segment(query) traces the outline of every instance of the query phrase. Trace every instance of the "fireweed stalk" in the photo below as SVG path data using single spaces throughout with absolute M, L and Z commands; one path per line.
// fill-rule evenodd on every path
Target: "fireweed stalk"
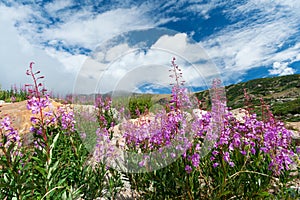
M 189 97 L 187 89 L 183 87 L 185 81 L 182 80 L 182 74 L 181 70 L 175 62 L 175 57 L 171 62 L 170 77 L 176 81 L 172 86 L 172 90 L 171 99 L 167 108 L 167 110 L 162 110 L 156 114 L 141 116 L 132 122 L 128 121 L 122 125 L 126 146 L 133 151 L 147 154 L 140 160 L 139 165 L 141 167 L 148 167 L 147 170 L 152 170 L 155 166 L 155 159 L 160 160 L 167 160 L 171 161 L 174 160 L 192 146 L 191 137 L 193 130 L 191 126 L 190 127 L 189 115 L 186 111 L 192 108 L 192 102 Z M 154 151 L 160 152 L 159 158 L 157 157 L 151 157 L 149 161 L 149 155 Z M 148 166 L 152 164 L 152 168 Z
M 41 135 L 46 143 L 47 140 L 46 129 L 46 127 L 49 123 L 54 121 L 45 121 L 45 116 L 52 116 L 53 114 L 51 111 L 47 112 L 43 110 L 51 105 L 51 103 L 48 95 L 43 95 L 46 91 L 46 89 L 44 88 L 42 83 L 38 83 L 38 80 L 45 78 L 42 76 L 37 77 L 38 73 L 39 75 L 41 71 L 33 72 L 33 66 L 34 62 L 31 62 L 29 68 L 26 72 L 26 75 L 31 76 L 34 83 L 35 84 L 26 84 L 26 88 L 28 86 L 29 98 L 27 102 L 27 109 L 31 111 L 33 115 L 34 114 L 38 114 L 38 117 L 32 117 L 30 121 L 34 124 L 38 124 L 39 126 L 39 130 L 34 127 L 31 128 L 31 131 Z M 52 118 L 53 120 L 56 118 Z
M 41 71 L 33 72 L 33 62 L 31 62 L 29 68 L 26 73 L 27 75 L 32 77 L 34 84 L 26 84 L 27 89 L 28 87 L 29 98 L 27 101 L 27 109 L 30 110 L 33 115 L 31 118 L 32 125 L 33 125 L 30 129 L 30 131 L 37 134 L 42 136 L 45 143 L 47 142 L 47 127 L 52 126 L 61 126 L 63 130 L 71 132 L 75 132 L 75 124 L 73 111 L 71 110 L 70 106 L 59 106 L 56 112 L 52 112 L 54 108 L 51 102 L 50 97 L 47 93 L 47 89 L 45 89 L 42 83 L 38 82 L 39 80 L 44 78 L 44 76 L 37 77 L 38 73 L 39 75 Z
M 113 101 L 109 98 L 102 98 L 101 96 L 97 96 L 95 99 L 95 103 L 94 105 L 96 114 L 96 118 L 99 125 L 99 127 L 96 131 L 96 143 L 93 154 L 94 160 L 99 163 L 99 162 L 103 162 L 108 166 L 110 165 L 115 151 L 114 145 L 113 145 L 111 140 L 113 137 L 113 133 L 110 128 L 112 127 L 113 128 L 116 121 L 114 117 L 111 105 Z M 111 158 L 108 162 L 107 158 Z
M 51 178 L 56 178 L 53 175 L 53 168 L 58 165 L 58 160 L 53 166 L 53 161 L 57 158 L 54 158 L 54 150 L 57 141 L 61 133 L 69 135 L 75 131 L 75 125 L 74 116 L 72 111 L 70 107 L 65 106 L 61 106 L 57 108 L 55 113 L 49 95 L 46 93 L 47 91 L 39 80 L 44 78 L 44 76 L 37 76 L 41 71 L 33 72 L 33 63 L 30 63 L 29 68 L 26 73 L 27 75 L 32 77 L 34 83 L 25 85 L 28 89 L 29 95 L 27 102 L 27 109 L 30 110 L 33 115 L 31 118 L 32 126 L 30 129 L 31 133 L 33 133 L 35 149 L 34 155 L 39 157 L 35 159 L 40 161 L 36 164 L 41 166 L 39 168 L 44 170 L 43 174 L 38 170 L 42 175 L 46 174 L 47 175 L 43 181 L 42 179 L 40 184 L 45 184 L 45 188 L 41 188 L 41 190 L 45 190 L 45 195 L 49 193 L 53 189 Z M 74 143 L 72 139 L 70 138 L 71 145 L 76 154 Z M 37 187 L 41 187 L 39 184 Z

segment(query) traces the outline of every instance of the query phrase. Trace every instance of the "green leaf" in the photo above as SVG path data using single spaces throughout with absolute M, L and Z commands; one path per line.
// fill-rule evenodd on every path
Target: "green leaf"
M 265 192 L 260 192 L 258 195 L 258 196 L 263 197 L 269 197 L 270 195 L 268 192 L 264 191 Z
M 59 181 L 57 185 L 59 186 L 63 184 L 66 180 L 68 178 L 64 178 L 60 180 Z
M 52 171 L 53 172 L 56 170 L 59 163 L 59 161 L 57 161 L 52 167 L 51 166 L 47 175 L 47 179 L 48 181 L 51 177 L 52 175 Z
M 46 177 L 46 173 L 45 169 L 39 166 L 34 166 L 34 170 L 35 168 L 45 179 Z
M 52 152 L 55 147 L 55 145 L 58 139 L 60 134 L 58 133 L 57 133 L 53 140 L 52 144 L 50 146 L 50 156 L 49 154 L 50 158 L 49 165 L 51 164 L 52 156 Z

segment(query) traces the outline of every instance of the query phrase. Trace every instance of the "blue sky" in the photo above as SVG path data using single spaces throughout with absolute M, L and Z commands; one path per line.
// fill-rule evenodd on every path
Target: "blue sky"
M 15 84 L 20 85 L 31 81 L 25 74 L 26 69 L 32 60 L 36 63 L 36 67 L 46 76 L 45 83 L 48 88 L 58 93 L 85 92 L 120 90 L 128 90 L 138 92 L 157 92 L 161 88 L 164 92 L 169 82 L 167 76 L 171 58 L 176 55 L 178 63 L 183 69 L 185 79 L 189 87 L 204 89 L 208 88 L 212 78 L 221 78 L 225 85 L 257 78 L 300 73 L 300 0 L 243 0 L 239 1 L 231 0 L 170 0 L 166 1 L 158 0 L 128 0 L 98 1 L 86 0 L 78 1 L 72 0 L 50 1 L 12 1 L 0 0 L 0 54 L 1 64 L 0 83 L 2 88 L 6 89 Z

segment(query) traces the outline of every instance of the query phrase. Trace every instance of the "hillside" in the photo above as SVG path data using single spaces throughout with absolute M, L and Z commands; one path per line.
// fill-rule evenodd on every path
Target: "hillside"
M 243 108 L 245 105 L 244 90 L 245 88 L 250 98 L 250 105 L 259 113 L 261 106 L 260 98 L 264 99 L 265 104 L 270 105 L 272 112 L 283 121 L 296 122 L 300 122 L 300 74 L 292 75 L 278 77 L 257 79 L 246 82 L 226 86 L 227 105 L 232 109 Z M 138 95 L 137 94 L 126 98 L 127 100 L 137 98 L 149 99 L 152 101 L 151 105 L 158 104 L 164 105 L 170 98 L 170 94 L 154 94 Z M 26 99 L 26 93 L 20 90 L 19 92 L 15 91 L 11 91 L 0 91 L 0 100 L 10 101 L 12 93 L 14 93 L 17 102 Z M 210 102 L 209 91 L 206 90 L 195 94 L 202 103 L 202 109 L 210 109 L 211 104 Z M 124 98 L 118 98 L 113 99 L 117 101 Z
M 277 116 L 286 121 L 300 121 L 300 77 L 299 73 L 294 75 L 290 75 L 278 77 L 257 79 L 246 82 L 230 85 L 225 87 L 226 90 L 227 104 L 231 109 L 241 108 L 245 106 L 244 88 L 247 92 L 250 98 L 250 104 L 254 109 L 258 110 L 261 105 L 261 98 L 263 98 L 264 102 L 271 107 L 272 112 Z M 208 91 L 204 91 L 196 93 L 197 97 L 200 99 L 209 107 L 210 104 L 209 93 Z

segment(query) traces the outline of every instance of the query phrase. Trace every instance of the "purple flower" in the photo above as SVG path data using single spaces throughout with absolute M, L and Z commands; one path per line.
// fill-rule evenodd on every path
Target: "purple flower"
M 139 162 L 139 166 L 142 167 L 146 166 L 145 165 L 145 160 L 143 160 Z
M 223 156 L 224 161 L 229 162 L 230 161 L 230 157 L 229 152 L 225 152 Z
M 62 130 L 68 130 L 72 132 L 75 130 L 75 126 L 74 113 L 69 109 L 66 107 L 59 107 L 58 110 L 58 114 L 57 121 L 59 121 L 62 128 Z
M 219 163 L 214 163 L 213 166 L 215 168 L 219 166 Z
M 50 106 L 51 104 L 51 103 L 48 96 L 46 94 L 44 98 L 38 98 L 34 96 L 27 100 L 27 109 L 31 111 L 32 113 L 33 114 L 37 114 L 42 110 L 45 108 Z
M 11 101 L 13 104 L 16 100 L 16 97 L 14 96 L 11 97 Z
M 240 151 L 242 155 L 246 155 L 248 153 L 244 150 L 242 150 Z
M 192 164 L 195 168 L 196 167 L 199 166 L 200 160 L 200 155 L 196 153 L 194 155 L 193 154 L 191 158 Z
M 211 153 L 215 156 L 219 154 L 219 152 L 215 150 Z
M 176 156 L 176 154 L 174 153 L 169 154 L 171 155 L 171 158 L 175 158 Z
M 192 167 L 188 165 L 185 166 L 185 170 L 189 175 L 192 171 Z
M 254 156 L 256 153 L 256 149 L 253 147 L 251 147 L 251 152 Z
M 2 135 L 6 138 L 5 143 L 1 142 L 0 145 L 0 146 L 4 146 L 6 148 L 10 148 L 8 147 L 12 144 L 16 144 L 16 147 L 17 149 L 12 149 L 12 151 L 11 153 L 15 155 L 21 155 L 19 151 L 18 150 L 18 148 L 20 148 L 22 144 L 21 143 L 21 139 L 18 133 L 11 125 L 10 118 L 8 117 L 4 117 L 1 122 L 0 125 L 0 133 L 5 133 Z

